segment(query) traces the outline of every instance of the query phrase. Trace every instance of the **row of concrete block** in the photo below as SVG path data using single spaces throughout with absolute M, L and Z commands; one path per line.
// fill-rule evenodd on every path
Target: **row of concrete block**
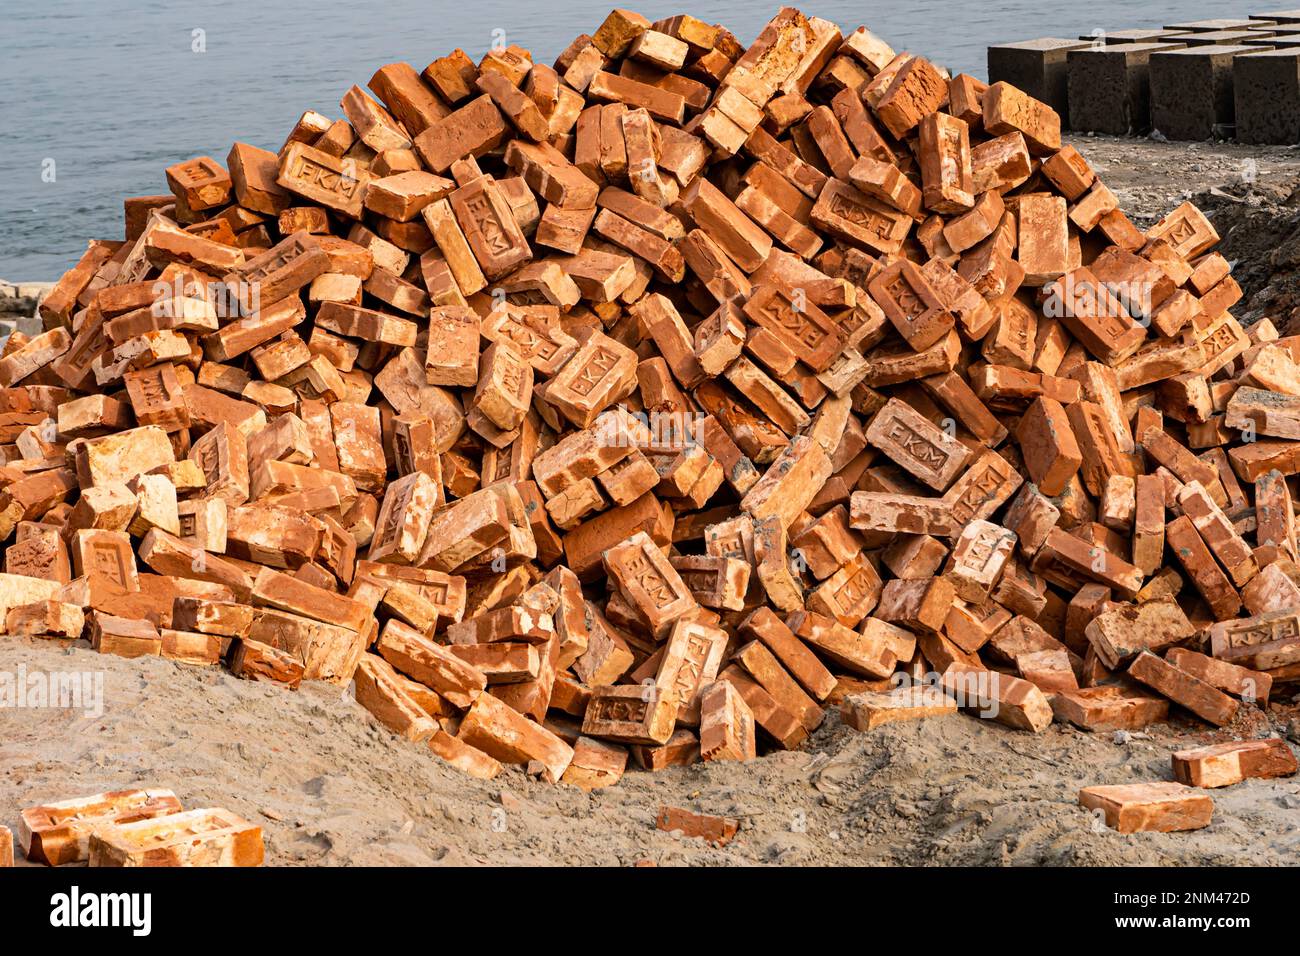
M 1055 108 L 1069 130 L 1124 135 L 1143 134 L 1153 129 L 1173 140 L 1203 140 L 1220 137 L 1256 144 L 1300 144 L 1300 13 L 1299 9 L 1256 14 L 1244 19 L 1214 19 L 1171 24 L 1163 28 L 1099 32 L 1075 39 L 1047 38 L 993 46 L 988 49 L 989 81 L 1008 81 Z

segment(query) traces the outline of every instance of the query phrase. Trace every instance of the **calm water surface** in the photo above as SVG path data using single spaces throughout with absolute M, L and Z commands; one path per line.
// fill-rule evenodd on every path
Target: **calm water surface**
M 476 59 L 492 44 L 495 30 L 548 63 L 578 34 L 596 29 L 614 0 L 471 0 L 461 3 L 409 0 L 375 3 L 316 0 L 117 2 L 106 0 L 0 1 L 0 278 L 27 281 L 54 279 L 78 258 L 88 237 L 120 238 L 123 196 L 166 192 L 163 167 L 205 153 L 223 162 L 234 139 L 276 150 L 303 109 L 340 117 L 339 99 L 352 82 L 363 86 L 378 65 L 404 59 L 420 70 L 436 57 L 460 46 Z M 988 0 L 972 3 L 919 0 L 855 3 L 842 0 L 811 0 L 800 8 L 851 29 L 864 23 L 899 49 L 911 49 L 955 70 L 983 77 L 988 44 L 1044 36 L 1071 37 L 1101 29 L 1159 26 L 1180 20 L 1245 15 L 1213 0 L 1156 0 L 1139 4 L 1117 0 Z M 654 19 L 686 11 L 729 27 L 747 44 L 781 4 L 717 0 L 616 0 Z M 55 182 L 41 180 L 52 159 Z M 197 35 L 207 51 L 194 52 Z

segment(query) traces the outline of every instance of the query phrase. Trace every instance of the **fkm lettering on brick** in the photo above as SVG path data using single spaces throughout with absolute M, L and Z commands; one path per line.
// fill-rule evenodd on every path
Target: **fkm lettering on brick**
M 927 310 L 925 304 L 901 272 L 887 285 L 886 290 L 909 319 L 916 319 Z
M 1177 247 L 1195 238 L 1197 233 L 1195 228 L 1186 216 L 1180 216 L 1170 224 L 1169 236 L 1173 241 L 1172 245 Z
M 94 570 L 104 575 L 115 584 L 125 586 L 127 578 L 126 565 L 118 547 L 114 543 L 103 542 L 92 545 L 92 557 Z
M 773 325 L 786 332 L 798 343 L 809 348 L 815 348 L 825 340 L 828 334 L 811 322 L 804 313 L 795 308 L 792 300 L 778 290 L 773 297 L 763 304 L 760 311 Z
M 688 570 L 677 572 L 690 591 L 711 591 L 717 583 L 717 576 L 713 572 Z
M 738 533 L 724 538 L 715 538 L 714 540 L 718 549 L 723 557 L 732 557 L 745 558 L 745 553 L 742 540 Z
M 982 506 L 997 495 L 1003 484 L 1003 479 L 990 468 L 986 468 L 976 474 L 968 489 L 950 504 L 955 518 L 962 522 L 971 520 Z
M 186 186 L 194 186 L 223 178 L 222 172 L 203 158 L 183 163 L 173 169 L 173 174 L 178 181 Z
M 676 692 L 679 699 L 684 700 L 692 695 L 698 687 L 703 676 L 704 665 L 712 648 L 712 642 L 697 633 L 688 633 L 683 658 L 672 685 L 672 689 Z
M 347 199 L 352 199 L 360 184 L 359 180 L 334 171 L 299 154 L 296 158 L 296 165 L 290 167 L 288 171 L 289 176 L 300 181 L 306 185 L 316 185 L 323 189 L 340 195 Z
M 872 590 L 872 582 L 870 573 L 864 568 L 853 575 L 843 584 L 836 594 L 837 599 L 844 607 L 853 607 L 865 599 Z
M 594 719 L 620 722 L 641 723 L 645 718 L 648 702 L 637 698 L 592 698 L 588 706 L 587 721 Z
M 265 280 L 269 276 L 286 267 L 308 250 L 305 245 L 300 239 L 292 239 L 290 245 L 276 253 L 275 257 L 264 263 L 240 273 L 250 282 Z
M 572 390 L 579 396 L 588 396 L 601 381 L 617 364 L 618 356 L 611 350 L 598 346 L 586 364 L 580 368 L 571 386 Z
M 836 192 L 831 195 L 829 205 L 830 211 L 835 215 L 861 226 L 877 237 L 883 239 L 888 239 L 893 225 L 889 219 L 854 201 L 842 192 Z
M 493 253 L 504 254 L 512 250 L 512 243 L 494 212 L 485 194 L 481 192 L 465 200 L 465 207 L 479 233 Z
M 1230 647 L 1249 646 L 1294 638 L 1300 636 L 1300 618 L 1289 617 L 1284 619 L 1270 622 L 1260 622 L 1249 626 L 1236 629 L 1228 628 L 1226 633 Z
M 405 511 L 410 502 L 412 495 L 409 491 L 395 502 L 386 519 L 384 526 L 379 535 L 380 541 L 389 542 L 396 538 L 400 531 Z
M 511 319 L 502 323 L 499 330 L 504 337 L 518 345 L 525 360 L 536 358 L 548 360 L 554 356 L 559 348 L 558 344 L 544 337 L 520 322 Z
M 1217 326 L 1202 339 L 1200 344 L 1207 352 L 1207 359 L 1212 360 L 1235 344 L 1236 338 L 1229 324 L 1225 321 Z
M 896 419 L 891 425 L 888 437 L 919 462 L 936 470 L 941 470 L 949 460 L 949 455 L 901 421 Z
M 1000 533 L 988 529 L 979 533 L 971 542 L 965 553 L 963 562 L 974 569 L 984 569 L 995 554 L 997 544 L 1001 537 Z
M 653 603 L 654 608 L 661 609 L 673 603 L 678 597 L 672 585 L 642 551 L 629 557 L 627 569 L 630 576 L 637 586 L 643 590 Z
M 513 354 L 506 353 L 501 368 L 501 380 L 503 387 L 511 393 L 517 395 L 522 395 L 524 384 L 522 367 Z

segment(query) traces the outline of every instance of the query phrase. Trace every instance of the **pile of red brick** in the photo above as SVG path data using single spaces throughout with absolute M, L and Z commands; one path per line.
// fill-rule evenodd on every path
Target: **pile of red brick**
M 237 142 L 224 167 L 206 156 L 167 169 L 168 194 L 127 199 L 125 240 L 96 242 L 43 302 L 44 334 L 11 336 L 0 357 L 0 539 L 8 540 L 0 601 L 8 633 L 90 641 L 98 651 L 227 666 L 242 678 L 355 682 L 357 701 L 389 727 L 470 773 L 491 777 L 504 761 L 588 788 L 616 782 L 631 755 L 646 769 L 797 747 L 835 705 L 855 728 L 964 708 L 1034 732 L 1061 718 L 1092 729 L 1140 726 L 1166 717 L 1170 700 L 1218 726 L 1300 673 L 1300 579 L 1288 475 L 1300 472 L 1300 347 L 1263 322 L 1245 331 L 1227 310 L 1240 297 L 1207 219 L 1187 203 L 1142 233 L 1075 149 L 1061 146 L 1058 115 L 1013 87 L 947 73 L 872 36 L 783 8 L 746 50 L 727 30 L 684 15 L 656 22 L 619 10 L 547 66 L 517 47 L 383 67 L 342 99 L 345 120 L 304 113 L 278 154 Z

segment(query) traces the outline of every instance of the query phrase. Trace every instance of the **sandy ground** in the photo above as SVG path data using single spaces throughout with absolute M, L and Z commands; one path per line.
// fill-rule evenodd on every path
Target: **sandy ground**
M 1215 792 L 1215 822 L 1197 833 L 1120 835 L 1100 827 L 1075 802 L 1081 786 L 1171 779 L 1170 752 L 1202 743 L 1287 733 L 1300 742 L 1288 688 L 1280 698 L 1289 707 L 1266 717 L 1256 711 L 1220 732 L 1187 716 L 1134 735 L 1090 734 L 1057 724 L 1037 737 L 963 714 L 859 734 L 843 726 L 833 711 L 801 752 L 775 754 L 748 764 L 704 764 L 651 774 L 631 769 L 618 786 L 591 794 L 538 783 L 513 767 L 491 782 L 478 782 L 451 769 L 422 747 L 397 740 L 337 687 L 313 683 L 296 692 L 237 680 L 223 670 L 94 655 L 82 641 L 68 649 L 24 638 L 0 637 L 0 671 L 103 671 L 104 714 L 0 708 L 0 823 L 15 827 L 21 807 L 124 787 L 171 787 L 188 807 L 225 806 L 264 827 L 269 863 L 281 865 L 573 865 L 872 864 L 1222 865 L 1295 863 L 1300 845 L 1300 779 L 1252 782 Z M 1086 138 L 1075 141 L 1143 226 L 1191 194 L 1217 188 L 1228 205 L 1257 209 L 1284 202 L 1300 172 L 1298 151 Z M 722 850 L 654 829 L 654 815 L 663 803 L 741 819 L 741 833 Z
M 1211 190 L 1232 191 L 1246 184 L 1262 189 L 1293 181 L 1300 173 L 1300 149 L 1281 146 L 1247 146 L 1226 142 L 1185 143 L 1101 136 L 1067 136 L 1066 141 L 1076 146 L 1117 196 L 1123 209 L 1140 226 L 1145 227 L 1182 201 Z
M 1259 715 L 1224 733 L 1187 719 L 1132 735 L 1088 734 L 1058 724 L 1036 737 L 963 714 L 858 734 L 831 712 L 804 752 L 779 753 L 748 764 L 704 764 L 652 774 L 631 770 L 618 786 L 588 795 L 574 788 L 542 785 L 512 767 L 491 783 L 468 779 L 419 746 L 395 739 L 336 687 L 312 683 L 296 693 L 158 659 L 130 661 L 22 638 L 5 638 L 0 668 L 33 672 L 103 670 L 105 712 L 99 717 L 61 710 L 0 710 L 0 820 L 13 828 L 20 807 L 122 787 L 167 787 L 189 807 L 223 805 L 265 828 L 269 863 L 284 865 L 629 865 L 645 859 L 663 865 L 772 864 L 942 864 L 1029 865 L 1293 863 L 1300 848 L 1300 780 L 1255 781 L 1217 792 L 1214 824 L 1198 833 L 1121 835 L 1097 826 L 1074 802 L 1081 786 L 1170 779 L 1170 752 L 1196 744 L 1269 734 L 1270 723 Z M 654 813 L 664 803 L 741 819 L 741 833 L 722 850 L 654 829 Z

